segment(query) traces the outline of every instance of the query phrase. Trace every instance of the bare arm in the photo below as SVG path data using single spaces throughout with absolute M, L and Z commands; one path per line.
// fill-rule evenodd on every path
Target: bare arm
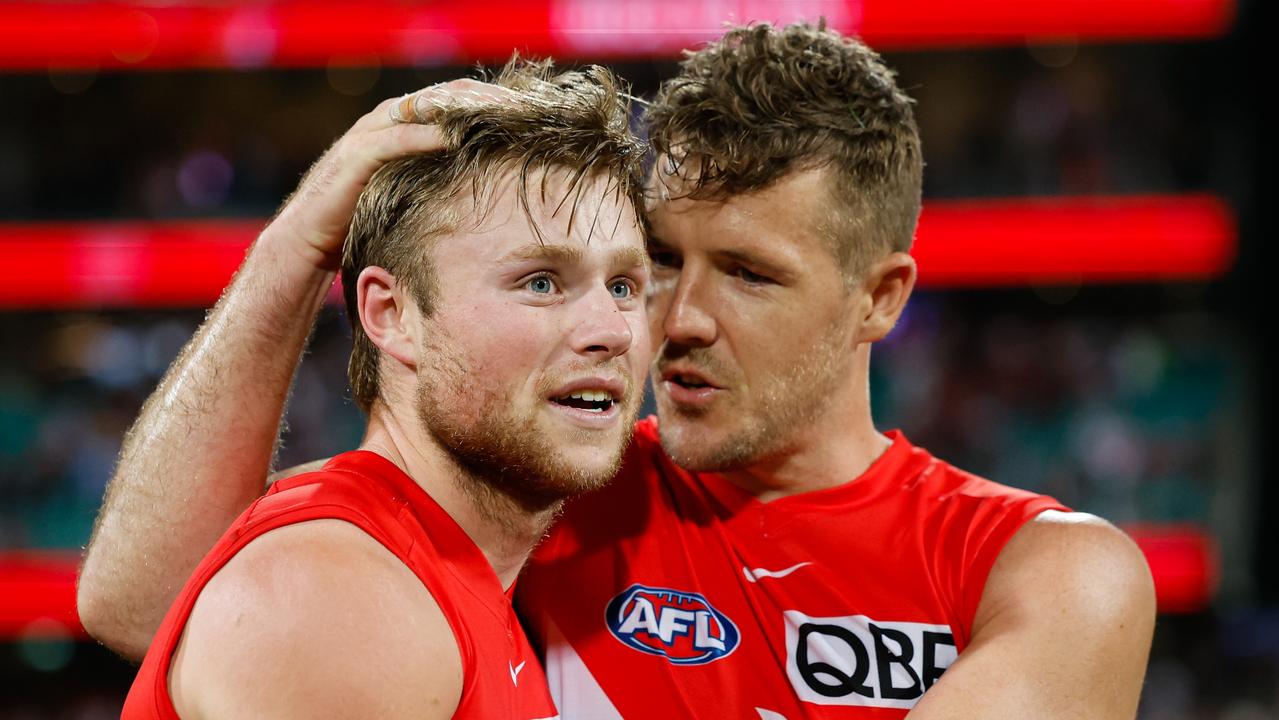
M 1021 717 L 1058 719 L 1129 720 L 1135 717 L 1155 620 L 1154 589 L 1143 555 L 1127 537 L 1105 522 L 1090 515 L 1049 511 L 1021 529 L 1002 552 L 991 573 L 975 618 L 972 643 L 908 716 L 913 720 Z
M 292 260 L 279 235 L 262 234 L 228 290 L 153 393 L 128 435 L 98 518 L 79 580 L 78 605 L 82 621 L 91 634 L 126 656 L 141 657 L 168 606 L 188 574 L 235 517 L 262 491 L 287 390 L 307 335 L 334 272 Z M 296 309 L 288 320 L 260 311 L 278 304 Z M 238 367 L 253 368 L 253 372 L 235 372 Z
M 449 718 L 456 710 L 463 684 L 460 654 L 449 624 L 433 597 L 402 562 L 358 528 L 336 520 L 319 520 L 277 529 L 251 542 L 212 578 L 196 602 L 170 666 L 169 689 L 176 709 L 183 718 Z
M 316 315 L 339 264 L 341 248 L 358 196 L 376 169 L 394 157 L 440 149 L 441 140 L 435 125 L 391 122 L 391 99 L 359 120 L 310 170 L 293 196 L 258 238 L 227 290 L 149 398 L 127 436 L 98 517 L 79 578 L 77 601 L 82 622 L 92 635 L 126 657 L 140 658 L 185 579 L 239 513 L 262 493 L 289 385 Z M 451 101 L 457 92 L 477 96 L 487 87 L 473 81 L 459 81 L 420 92 L 420 108 Z

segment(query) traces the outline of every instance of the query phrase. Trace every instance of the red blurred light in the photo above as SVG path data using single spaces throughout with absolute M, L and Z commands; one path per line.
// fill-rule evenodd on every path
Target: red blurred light
M 971 287 L 1191 280 L 1206 280 L 1220 277 L 1232 267 L 1237 247 L 1237 230 L 1232 211 L 1219 199 L 1208 195 L 1176 196 L 1072 197 L 974 201 L 937 201 L 926 204 L 921 216 L 913 254 L 918 262 L 921 285 L 936 287 Z
M 1229 207 L 1209 195 L 1111 198 L 1012 199 L 981 201 L 935 201 L 925 206 L 914 251 L 919 266 L 921 287 L 943 288 L 1119 282 L 1203 281 L 1220 277 L 1231 267 L 1236 251 L 1236 225 Z M 0 264 L 0 308 L 64 309 L 110 307 L 208 307 L 220 295 L 264 221 L 209 220 L 162 223 L 130 222 L 0 224 L 0 252 L 7 262 Z
M 116 2 L 0 3 L 0 67 L 15 70 L 283 66 L 460 64 L 505 58 L 513 49 L 565 58 L 674 58 L 680 50 L 720 35 L 724 23 L 757 20 L 783 22 L 824 17 L 839 31 L 860 35 L 876 48 L 897 49 L 1046 42 L 1208 38 L 1222 35 L 1234 21 L 1235 0 L 1044 0 L 1014 4 L 1003 0 L 969 0 L 959 3 L 913 0 L 659 0 L 645 3 L 596 0 L 494 0 L 472 3 L 373 1 L 357 2 L 283 0 L 275 3 L 163 4 Z
M 75 581 L 79 560 L 77 555 L 69 552 L 28 551 L 0 553 L 0 638 L 39 637 L 55 628 L 63 630 L 72 637 L 88 637 L 79 621 L 75 605 Z
M 122 222 L 84 223 L 45 223 L 0 225 L 0 247 L 8 261 L 0 272 L 0 307 L 63 309 L 87 307 L 195 307 L 212 305 L 244 257 L 245 250 L 264 224 L 262 220 L 244 221 L 206 220 L 168 223 Z
M 939 2 L 935 0 L 867 0 L 863 4 L 861 32 L 870 45 L 879 49 L 908 49 L 968 46 L 1016 45 L 1028 42 L 1054 42 L 1069 41 L 1100 42 L 1151 39 L 1181 40 L 1222 36 L 1234 22 L 1235 4 L 1232 0 L 1058 0 L 1047 2 L 1009 2 L 1005 0 L 965 0 L 961 2 Z
M 1162 613 L 1175 614 L 1200 612 L 1208 608 L 1219 581 L 1220 567 L 1219 553 L 1215 541 L 1203 529 L 1191 524 L 1166 525 L 1150 524 L 1135 524 L 1123 528 L 1137 544 L 1146 557 L 1154 580 L 1158 610 Z

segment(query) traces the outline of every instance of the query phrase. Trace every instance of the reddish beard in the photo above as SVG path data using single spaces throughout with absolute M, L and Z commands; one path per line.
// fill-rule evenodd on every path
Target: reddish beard
M 417 413 L 426 431 L 469 477 L 459 479 L 467 493 L 483 507 L 495 514 L 512 505 L 530 513 L 545 510 L 568 498 L 601 487 L 617 474 L 625 447 L 629 444 L 640 401 L 628 375 L 622 374 L 626 384 L 616 442 L 601 451 L 606 457 L 588 467 L 577 467 L 566 461 L 561 450 L 538 425 L 539 404 L 557 387 L 564 385 L 563 375 L 581 375 L 581 371 L 568 371 L 540 379 L 536 385 L 534 406 L 524 409 L 516 403 L 511 388 L 499 391 L 474 382 L 475 374 L 456 362 L 438 364 L 419 374 L 415 400 Z M 568 429 L 567 442 L 585 442 L 599 437 L 596 431 Z

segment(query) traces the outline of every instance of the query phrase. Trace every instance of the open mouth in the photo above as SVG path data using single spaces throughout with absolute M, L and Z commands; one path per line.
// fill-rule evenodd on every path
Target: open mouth
M 590 412 L 603 413 L 611 409 L 615 402 L 612 393 L 602 390 L 594 391 L 586 390 L 584 391 L 575 391 L 569 394 L 551 399 L 552 401 L 560 405 Z
M 674 383 L 682 387 L 693 389 L 698 389 L 712 386 L 699 377 L 690 375 L 681 374 L 677 373 L 669 377 L 669 381 Z

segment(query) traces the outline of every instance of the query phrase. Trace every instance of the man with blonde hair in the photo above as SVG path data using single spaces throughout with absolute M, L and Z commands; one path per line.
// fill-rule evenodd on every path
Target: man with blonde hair
M 919 211 L 922 156 L 911 103 L 874 51 L 817 25 L 743 26 L 689 55 L 646 113 L 657 155 L 646 210 L 653 275 L 648 307 L 656 351 L 652 374 L 659 416 L 639 424 L 616 481 L 571 503 L 520 579 L 518 604 L 535 644 L 541 646 L 556 705 L 565 718 L 670 717 L 795 718 L 1131 718 L 1135 715 L 1154 619 L 1153 589 L 1142 557 L 1129 538 L 1098 518 L 1069 511 L 1054 500 L 971 476 L 913 446 L 900 432 L 875 429 L 869 403 L 869 349 L 893 328 L 915 284 L 916 266 L 909 252 Z M 152 447 L 156 467 L 123 467 L 114 481 L 117 493 L 158 498 L 146 511 L 110 497 L 86 569 L 81 599 L 139 610 L 129 622 L 91 626 L 123 647 L 146 644 L 158 589 L 134 592 L 102 580 L 107 568 L 162 581 L 187 570 L 177 558 L 147 569 L 137 562 L 150 548 L 174 548 L 186 556 L 208 536 L 185 529 L 177 540 L 165 540 L 184 495 L 215 499 L 230 508 L 250 502 L 266 466 L 215 479 L 195 478 L 163 491 L 155 470 L 171 467 L 173 447 Z M 285 380 L 253 381 L 233 371 L 239 394 L 262 416 L 262 447 L 279 408 L 251 401 L 255 393 L 282 393 Z M 201 440 L 213 446 L 233 439 L 225 432 Z
M 355 341 L 350 367 L 351 388 L 369 423 L 359 450 L 338 455 L 317 470 L 282 480 L 240 516 L 199 565 L 162 622 L 124 707 L 125 718 L 358 717 L 553 717 L 556 713 L 539 664 L 510 604 L 514 578 L 566 498 L 599 486 L 614 475 L 631 432 L 650 349 L 642 304 L 648 273 L 638 209 L 643 145 L 628 132 L 628 109 L 611 74 L 599 68 L 552 76 L 549 65 L 512 62 L 490 87 L 471 82 L 439 87 L 381 106 L 364 118 L 320 161 L 254 246 L 231 288 L 172 368 L 128 439 L 122 467 L 153 442 L 166 442 L 154 416 L 219 414 L 217 389 L 202 372 L 219 361 L 271 371 L 268 356 L 297 341 L 286 334 L 238 335 L 229 325 L 250 325 L 240 301 L 253 292 L 271 299 L 271 286 L 299 268 L 297 254 L 319 249 L 322 269 L 333 254 L 304 241 L 329 231 L 322 220 L 352 215 L 340 265 Z M 222 471 L 234 460 L 195 454 L 190 466 Z

